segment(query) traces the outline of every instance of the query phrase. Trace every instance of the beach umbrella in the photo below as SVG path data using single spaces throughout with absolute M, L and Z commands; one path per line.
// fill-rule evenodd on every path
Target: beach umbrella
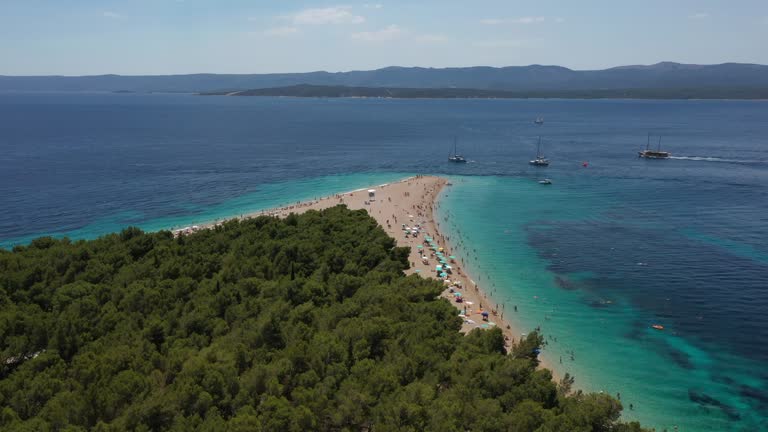
M 439 251 L 443 251 L 445 249 L 441 247 L 440 246 Z
M 462 295 L 462 293 L 458 292 L 456 292 L 455 291 L 454 296 L 459 297 L 463 296 Z
M 453 260 L 457 258 L 456 257 L 452 255 L 450 255 L 449 258 Z
M 417 245 L 418 250 L 419 249 L 423 249 L 423 246 L 421 245 Z
M 451 270 L 453 268 L 449 265 L 447 265 L 446 264 L 445 269 Z
M 438 265 L 435 266 L 436 270 L 436 271 L 440 271 L 442 270 L 442 266 Z
M 488 317 L 489 315 L 489 313 L 485 311 L 484 311 L 480 314 L 484 317 Z
M 440 272 L 440 277 L 446 277 L 448 276 L 447 273 L 442 272 L 441 274 Z

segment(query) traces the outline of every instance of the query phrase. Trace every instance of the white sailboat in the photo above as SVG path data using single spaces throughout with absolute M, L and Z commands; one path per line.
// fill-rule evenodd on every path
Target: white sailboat
M 457 153 L 457 141 L 455 137 L 454 138 L 454 150 L 453 155 L 449 154 L 448 160 L 451 162 L 458 163 L 465 163 L 467 162 L 465 158 Z
M 535 166 L 548 166 L 549 164 L 549 160 L 544 157 L 541 153 L 540 148 L 541 142 L 541 138 L 539 135 L 537 146 L 537 155 L 535 159 L 530 161 L 529 164 Z

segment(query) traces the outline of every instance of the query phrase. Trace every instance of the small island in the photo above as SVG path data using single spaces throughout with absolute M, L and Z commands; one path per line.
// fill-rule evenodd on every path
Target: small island
M 197 93 L 203 96 L 251 96 L 274 97 L 327 98 L 385 98 L 408 99 L 418 98 L 427 99 L 544 99 L 548 98 L 571 99 L 768 99 L 768 88 L 735 88 L 731 87 L 695 88 L 650 88 L 616 89 L 560 90 L 531 90 L 519 91 L 484 89 L 454 88 L 366 87 L 300 84 L 290 86 L 263 88 L 244 90 L 232 90 Z

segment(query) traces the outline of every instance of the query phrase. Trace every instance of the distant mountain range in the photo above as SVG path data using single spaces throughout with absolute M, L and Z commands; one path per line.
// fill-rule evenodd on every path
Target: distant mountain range
M 714 65 L 698 65 L 664 62 L 653 65 L 622 66 L 601 70 L 576 71 L 564 67 L 535 65 L 528 66 L 444 68 L 390 67 L 368 71 L 261 74 L 202 74 L 147 76 L 130 76 L 108 75 L 71 77 L 57 76 L 0 76 L 0 91 L 106 91 L 145 92 L 220 92 L 293 86 L 301 84 L 332 86 L 444 89 L 452 88 L 518 92 L 562 92 L 655 89 L 716 89 L 727 98 L 728 89 L 738 89 L 742 94 L 749 89 L 768 89 L 768 66 L 755 64 L 729 63 Z

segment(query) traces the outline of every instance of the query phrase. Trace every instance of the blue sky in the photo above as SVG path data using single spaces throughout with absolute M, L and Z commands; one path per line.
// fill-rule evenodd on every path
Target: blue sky
M 397 0 L 345 1 L 241 0 L 0 0 L 0 75 L 166 74 L 207 72 L 220 73 L 245 73 L 364 70 L 392 65 L 436 67 L 483 65 L 497 66 L 539 64 L 555 64 L 577 69 L 595 69 L 628 64 L 649 64 L 667 60 L 688 63 L 746 62 L 768 64 L 768 0 L 652 0 L 636 1 L 614 0 L 456 0 L 405 1 Z

